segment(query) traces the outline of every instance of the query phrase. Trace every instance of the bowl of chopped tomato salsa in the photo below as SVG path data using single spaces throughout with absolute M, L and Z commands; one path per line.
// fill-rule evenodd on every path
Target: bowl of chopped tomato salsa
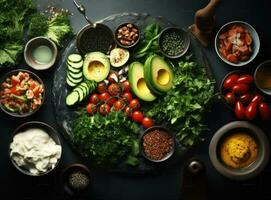
M 260 46 L 260 42 L 259 37 L 255 29 L 249 24 L 245 22 L 239 21 L 234 21 L 224 24 L 217 33 L 215 39 L 215 49 L 219 57 L 226 63 L 232 66 L 240 67 L 249 64 L 257 55 L 259 51 Z
M 44 85 L 41 79 L 34 73 L 30 71 L 21 69 L 17 69 L 9 72 L 1 79 L 0 86 L 0 107 L 5 113 L 14 117 L 24 117 L 29 116 L 37 112 L 44 102 L 45 94 L 45 90 Z

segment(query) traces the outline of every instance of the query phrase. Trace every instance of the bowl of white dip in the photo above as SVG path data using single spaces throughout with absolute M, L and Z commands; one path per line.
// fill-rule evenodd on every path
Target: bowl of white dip
M 27 175 L 34 176 L 41 176 L 47 174 L 56 168 L 61 158 L 62 153 L 62 149 L 61 142 L 59 138 L 58 134 L 55 129 L 48 125 L 42 122 L 35 121 L 31 121 L 23 124 L 16 128 L 12 135 L 10 144 L 9 149 L 9 153 L 10 159 L 14 166 L 21 172 Z

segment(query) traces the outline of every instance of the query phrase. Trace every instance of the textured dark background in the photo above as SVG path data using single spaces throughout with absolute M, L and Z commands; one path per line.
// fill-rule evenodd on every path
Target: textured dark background
M 241 182 L 237 182 L 229 180 L 223 177 L 212 167 L 208 155 L 208 145 L 211 137 L 218 128 L 227 123 L 234 120 L 233 114 L 222 103 L 218 102 L 213 107 L 212 112 L 207 117 L 207 123 L 210 129 L 208 133 L 206 141 L 200 146 L 195 148 L 188 156 L 201 158 L 206 166 L 206 172 L 200 177 L 190 177 L 182 172 L 184 160 L 174 167 L 154 175 L 132 175 L 101 172 L 95 172 L 93 188 L 79 199 L 108 200 L 141 200 L 154 199 L 158 200 L 197 199 L 249 199 L 271 199 L 271 191 L 269 187 L 271 172 L 270 164 L 262 174 L 252 180 Z M 24 119 L 16 119 L 8 117 L 1 112 L 0 117 L 0 189 L 1 199 L 39 200 L 44 199 L 58 200 L 68 198 L 63 191 L 59 179 L 62 169 L 68 164 L 80 161 L 77 156 L 73 153 L 67 143 L 63 140 L 64 145 L 62 162 L 54 173 L 49 176 L 34 178 L 23 175 L 14 168 L 8 158 L 8 146 L 11 132 L 21 123 L 32 120 L 37 120 L 45 122 L 56 128 L 56 123 L 54 117 L 53 107 L 51 101 L 51 93 L 53 75 L 55 68 L 48 71 L 38 73 L 45 82 L 47 93 L 45 104 L 39 112 L 32 117 Z M 112 14 L 124 12 L 131 12 L 148 13 L 155 16 L 163 16 L 182 27 L 186 28 L 193 23 L 194 12 L 205 5 L 209 1 L 205 0 L 83 0 L 79 1 L 86 5 L 88 16 L 95 21 Z M 270 10 L 271 2 L 267 0 L 255 1 L 257 0 L 221 0 L 221 4 L 217 11 L 217 28 L 227 22 L 234 20 L 242 20 L 251 24 L 258 32 L 261 42 L 261 47 L 259 55 L 248 67 L 254 68 L 263 61 L 271 58 L 271 28 L 270 23 L 271 15 Z M 208 58 L 214 75 L 219 85 L 224 75 L 228 72 L 235 69 L 223 63 L 217 56 L 214 49 L 213 42 L 205 51 Z M 40 5 L 40 9 L 44 9 L 48 4 L 53 3 L 57 6 L 68 9 L 74 13 L 71 19 L 75 31 L 77 31 L 85 24 L 85 20 L 79 14 L 74 7 L 71 0 L 37 0 Z M 256 123 L 265 130 L 270 139 L 270 124 Z M 1 70 L 0 75 L 2 75 L 8 70 Z

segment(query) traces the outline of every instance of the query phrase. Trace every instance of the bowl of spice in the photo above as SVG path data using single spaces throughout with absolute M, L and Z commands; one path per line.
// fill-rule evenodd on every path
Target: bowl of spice
M 171 27 L 164 29 L 161 33 L 158 40 L 160 50 L 162 54 L 169 58 L 173 58 L 172 59 L 181 57 L 182 56 L 186 53 L 189 48 L 190 44 L 190 38 L 188 34 L 185 30 L 175 27 Z
M 218 130 L 214 135 L 210 143 L 209 148 L 209 154 L 211 162 L 218 172 L 227 177 L 232 179 L 239 180 L 243 180 L 252 178 L 259 174 L 266 166 L 268 162 L 269 158 L 269 145 L 267 137 L 261 129 L 253 124 L 245 121 L 235 121 L 225 125 Z
M 256 69 L 254 73 L 254 78 L 256 87 L 265 94 L 270 95 L 271 95 L 271 59 L 260 64 Z
M 91 181 L 91 174 L 89 169 L 85 165 L 74 163 L 76 164 L 72 164 L 65 168 L 62 175 L 62 181 L 66 192 L 71 195 L 84 191 L 88 188 L 89 188 Z
M 35 37 L 28 41 L 25 47 L 24 52 L 24 58 L 27 64 L 31 67 L 36 70 L 45 70 L 53 66 L 56 60 L 57 54 L 58 52 L 57 47 L 54 42 L 49 39 L 45 37 Z
M 161 126 L 153 126 L 145 131 L 142 135 L 140 144 L 141 148 L 141 152 L 144 157 L 148 160 L 152 162 L 158 163 L 161 162 L 168 160 L 174 153 L 175 149 L 175 136 L 170 131 L 165 128 Z
M 140 38 L 140 32 L 139 27 L 132 23 L 123 23 L 118 26 L 115 31 L 115 39 L 118 45 L 123 48 L 131 48 L 133 47 L 139 42 Z

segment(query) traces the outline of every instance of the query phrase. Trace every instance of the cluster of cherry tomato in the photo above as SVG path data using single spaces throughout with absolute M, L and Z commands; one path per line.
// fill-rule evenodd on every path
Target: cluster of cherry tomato
M 118 78 L 110 78 L 110 75 L 108 79 L 109 83 L 110 84 L 106 84 L 106 82 L 100 82 L 97 86 L 97 90 L 96 88 L 97 93 L 93 93 L 90 97 L 90 102 L 86 105 L 86 110 L 90 115 L 94 115 L 97 112 L 104 116 L 108 114 L 111 111 L 123 111 L 127 117 L 131 118 L 134 122 L 141 123 L 144 128 L 148 128 L 153 126 L 153 121 L 149 118 L 144 116 L 140 109 L 140 104 L 139 99 L 133 98 L 132 94 L 130 90 L 130 85 L 128 79 L 122 82 L 118 82 Z
M 235 114 L 238 119 L 243 119 L 252 120 L 259 114 L 262 120 L 269 120 L 271 116 L 270 108 L 266 102 L 264 102 L 264 98 L 259 94 L 254 92 L 252 88 L 253 82 L 254 81 L 253 77 L 249 74 L 239 75 L 235 73 L 233 73 L 227 77 L 223 83 L 223 89 L 228 92 L 223 96 L 228 104 L 235 107 Z

